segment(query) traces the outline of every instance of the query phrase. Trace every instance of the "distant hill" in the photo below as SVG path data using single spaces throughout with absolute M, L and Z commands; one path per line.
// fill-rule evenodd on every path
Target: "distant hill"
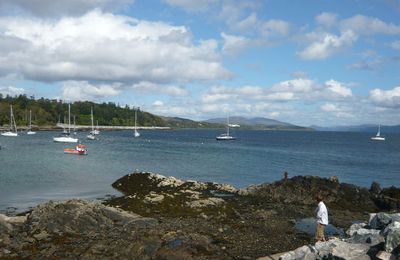
M 365 124 L 363 125 L 342 126 L 320 127 L 322 126 L 309 126 L 312 128 L 318 131 L 329 131 L 348 132 L 369 132 L 373 133 L 377 132 L 378 126 L 379 125 Z M 400 133 L 400 125 L 396 125 L 392 126 L 381 125 L 381 132 L 382 134 L 389 133 Z
M 200 122 L 188 119 L 176 117 L 167 117 L 161 116 L 161 119 L 163 119 L 167 126 L 171 127 L 172 128 L 219 128 L 223 127 L 222 124 L 217 124 L 205 122 Z
M 300 130 L 304 131 L 313 130 L 312 128 L 298 126 L 289 123 L 283 122 L 277 120 L 260 117 L 250 118 L 241 117 L 237 116 L 233 116 L 228 119 L 230 124 L 239 124 L 241 129 L 262 130 Z M 215 118 L 204 121 L 208 123 L 219 124 L 226 124 L 227 120 L 226 118 Z

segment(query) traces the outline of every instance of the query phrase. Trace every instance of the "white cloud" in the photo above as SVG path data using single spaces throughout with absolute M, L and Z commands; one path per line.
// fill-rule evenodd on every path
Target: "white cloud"
M 153 104 L 153 106 L 160 107 L 164 106 L 164 102 L 160 101 L 161 100 L 156 100 Z
M 400 108 L 400 86 L 396 87 L 391 90 L 374 89 L 370 91 L 370 97 L 369 95 L 370 100 L 379 106 L 391 108 Z
M 337 15 L 333 13 L 324 12 L 320 14 L 315 18 L 315 19 L 318 24 L 327 27 L 332 27 L 336 25 L 337 25 L 338 22 Z
M 185 96 L 189 95 L 189 92 L 183 87 L 174 86 L 168 85 L 163 85 L 150 82 L 140 82 L 138 83 L 133 85 L 132 88 L 135 92 L 136 91 L 143 93 L 146 93 L 154 95 L 166 94 L 166 95 L 178 97 L 179 96 Z
M 222 31 L 221 36 L 223 39 L 223 43 L 222 52 L 229 55 L 233 55 L 237 54 L 250 45 L 251 41 L 243 36 L 239 36 L 229 35 L 223 32 Z
M 357 40 L 357 36 L 351 31 L 342 32 L 340 36 L 338 36 L 326 33 L 318 40 L 311 43 L 311 44 L 298 54 L 302 59 L 310 60 L 315 59 L 323 59 L 327 58 L 336 53 L 342 50 L 351 46 Z M 314 33 L 311 37 L 315 37 Z
M 250 15 L 242 20 L 238 21 L 235 26 L 237 30 L 243 31 L 248 30 L 254 30 L 258 25 L 259 21 L 255 12 L 252 12 Z
M 203 11 L 209 9 L 211 4 L 212 5 L 220 2 L 220 0 L 195 0 L 197 1 L 189 0 L 165 0 L 163 1 L 172 6 L 178 7 L 190 12 L 197 11 Z
M 8 95 L 13 97 L 14 96 L 20 95 L 26 93 L 26 90 L 24 88 L 20 88 L 12 86 L 8 86 L 6 87 L 0 87 L 0 93 L 4 96 Z
M 305 78 L 297 78 L 292 80 L 284 81 L 274 85 L 274 86 L 270 89 L 274 91 L 289 92 L 301 92 L 305 93 L 310 92 L 314 89 L 314 83 L 312 80 Z
M 21 43 L 14 48 L 10 44 L 6 50 L 0 50 L 0 74 L 15 73 L 27 79 L 42 81 L 58 81 L 71 80 L 135 82 L 145 81 L 169 83 L 219 79 L 227 78 L 231 75 L 223 68 L 218 51 L 218 43 L 214 40 L 201 41 L 198 45 L 193 43 L 191 34 L 184 26 L 172 26 L 166 23 L 141 21 L 125 16 L 108 14 L 96 10 L 77 18 L 65 18 L 55 21 L 21 18 L 0 18 L 0 38 Z
M 400 39 L 399 41 L 395 41 L 390 44 L 391 47 L 396 50 L 400 50 Z
M 346 107 L 341 107 L 335 104 L 330 103 L 326 103 L 320 107 L 325 112 L 327 112 L 333 114 L 335 117 L 340 118 L 353 118 L 354 116 L 349 109 L 345 108 Z
M 68 81 L 63 83 L 62 94 L 62 99 L 69 101 L 73 101 L 88 100 L 95 101 L 105 97 L 116 96 L 121 93 L 120 86 L 119 84 L 109 85 L 99 84 L 101 85 L 93 85 L 85 81 Z
M 55 17 L 65 15 L 81 15 L 91 10 L 96 8 L 100 8 L 103 10 L 116 10 L 124 7 L 134 2 L 134 0 L 0 0 L 0 9 L 12 11 L 14 10 L 21 11 L 38 16 Z
M 290 26 L 288 22 L 281 20 L 267 20 L 269 21 L 262 22 L 260 26 L 261 35 L 265 37 L 278 36 L 286 36 L 289 32 Z
M 339 82 L 331 79 L 331 80 L 326 81 L 325 84 L 327 86 L 327 90 L 333 94 L 335 96 L 337 96 L 342 98 L 351 97 L 352 95 L 352 91 L 351 89 L 347 87 L 342 85 L 343 84 Z
M 334 112 L 338 111 L 338 109 L 336 105 L 331 103 L 327 103 L 323 105 L 322 104 L 321 108 L 323 111 L 328 112 Z
M 387 23 L 377 18 L 360 15 L 357 15 L 341 21 L 341 28 L 344 30 L 350 30 L 359 34 L 365 35 L 380 34 L 400 34 L 400 26 L 392 23 Z

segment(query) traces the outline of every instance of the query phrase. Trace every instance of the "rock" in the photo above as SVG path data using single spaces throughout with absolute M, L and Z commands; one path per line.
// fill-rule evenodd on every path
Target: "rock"
M 37 240 L 39 241 L 44 240 L 50 237 L 50 235 L 45 231 L 43 231 L 38 234 L 34 234 L 33 237 Z
M 382 191 L 381 190 L 380 184 L 374 181 L 374 183 L 373 181 L 370 188 L 370 192 L 374 194 L 378 194 Z
M 150 204 L 156 204 L 161 203 L 164 199 L 164 195 L 160 194 L 156 194 L 155 192 L 152 192 L 144 198 L 144 202 Z
M 212 198 L 198 200 L 190 201 L 186 202 L 186 206 L 187 206 L 190 208 L 195 208 L 212 207 L 219 206 L 226 202 L 222 199 L 220 198 L 216 198 L 210 197 Z
M 383 260 L 398 260 L 398 258 L 393 254 L 391 254 L 387 252 L 383 251 L 379 251 L 376 255 L 375 257 L 378 259 Z
M 387 226 L 383 232 L 383 234 L 385 237 L 385 251 L 389 252 L 390 253 L 394 251 L 396 249 L 400 249 L 400 222 L 395 221 Z
M 379 229 L 379 230 L 383 229 L 389 224 L 393 221 L 392 220 L 389 214 L 381 212 L 376 214 L 371 212 L 368 225 L 372 228 L 375 229 Z
M 367 253 L 370 249 L 369 245 L 363 244 L 354 244 L 343 241 L 336 239 L 332 239 L 325 242 L 318 242 L 313 246 L 310 245 L 301 247 L 293 251 L 291 251 L 281 256 L 280 259 L 284 260 L 311 259 L 352 259 L 357 260 L 370 259 Z
M 354 223 L 356 224 L 352 224 L 348 230 L 346 232 L 347 235 L 352 236 L 360 229 L 364 228 L 367 224 L 363 223 Z
M 279 257 L 280 260 L 297 260 L 301 259 L 308 260 L 313 260 L 317 259 L 318 255 L 318 251 L 312 246 L 303 246 L 299 248 L 298 248 L 293 251 L 288 252 L 284 254 Z
M 374 229 L 378 229 L 382 230 L 383 229 L 388 225 L 393 222 L 396 221 L 400 222 L 400 213 L 393 214 L 383 213 L 385 212 L 381 212 L 376 214 L 375 213 L 371 213 L 370 215 L 369 222 L 369 226 Z

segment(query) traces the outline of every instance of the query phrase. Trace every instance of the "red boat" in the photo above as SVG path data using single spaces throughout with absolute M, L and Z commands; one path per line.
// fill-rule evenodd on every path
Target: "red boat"
M 86 146 L 82 144 L 78 144 L 75 148 L 68 148 L 64 149 L 64 153 L 72 154 L 83 155 L 87 155 L 87 151 Z

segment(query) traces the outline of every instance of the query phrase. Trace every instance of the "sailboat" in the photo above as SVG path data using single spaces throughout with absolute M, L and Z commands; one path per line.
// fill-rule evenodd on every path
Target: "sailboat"
M 222 141 L 226 141 L 235 140 L 236 138 L 230 135 L 229 130 L 229 117 L 227 117 L 226 133 L 221 134 L 215 138 L 217 139 L 215 140 Z
M 139 137 L 140 135 L 140 134 L 137 130 L 137 110 L 135 110 L 135 122 L 134 133 L 134 137 Z
M 78 141 L 79 140 L 68 135 L 70 135 L 70 127 L 71 124 L 70 119 L 70 103 L 68 106 L 68 130 L 67 135 L 58 137 L 54 137 L 53 140 L 55 142 L 60 142 L 73 143 L 77 143 Z
M 378 127 L 378 131 L 376 135 L 376 136 L 371 137 L 371 140 L 380 141 L 385 141 L 385 137 L 381 136 L 380 133 L 380 124 Z
M 33 131 L 32 130 L 32 118 L 31 114 L 32 114 L 30 109 L 29 127 L 27 134 L 29 135 L 33 135 L 37 133 Z
M 91 129 L 92 129 L 89 133 L 89 135 L 87 135 L 87 139 L 91 140 L 95 140 L 96 138 L 94 134 L 94 130 L 93 115 L 93 108 L 91 108 Z
M 2 133 L 1 135 L 3 136 L 14 137 L 18 136 L 16 124 L 15 119 L 13 113 L 12 105 L 10 105 L 10 131 Z
M 98 121 L 97 119 L 96 124 L 97 124 L 96 129 L 95 129 L 90 132 L 94 135 L 99 135 L 100 133 L 98 125 Z

